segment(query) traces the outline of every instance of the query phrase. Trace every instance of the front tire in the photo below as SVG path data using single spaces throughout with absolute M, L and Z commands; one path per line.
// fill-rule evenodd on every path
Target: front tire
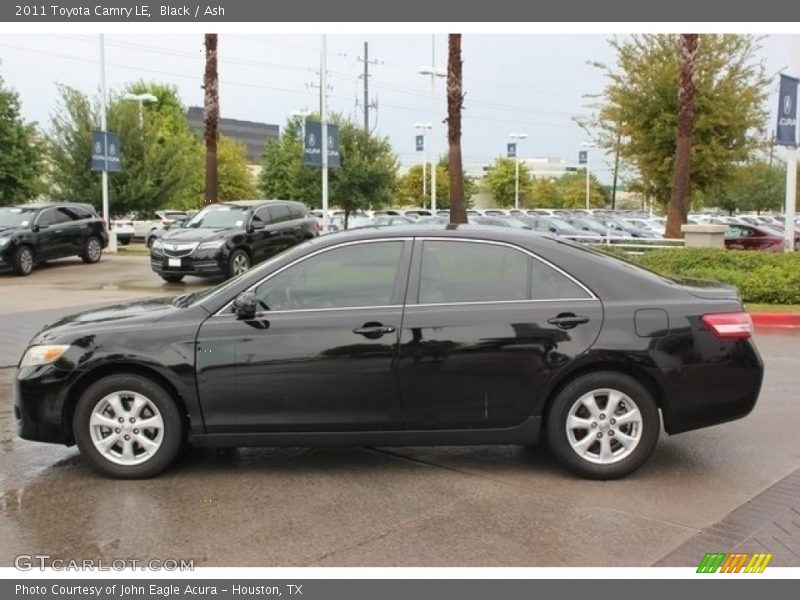
M 174 400 L 166 390 L 151 379 L 138 375 L 119 374 L 106 377 L 92 384 L 79 398 L 73 418 L 73 430 L 75 439 L 81 453 L 96 471 L 111 478 L 136 479 L 151 477 L 161 472 L 173 462 L 180 450 L 183 436 L 181 417 Z
M 102 255 L 102 243 L 96 236 L 90 236 L 85 241 L 83 250 L 80 256 L 84 262 L 90 264 L 97 263 L 100 259 Z
M 227 278 L 231 278 L 239 275 L 250 269 L 250 256 L 243 250 L 239 249 L 232 252 L 228 261 Z
M 551 451 L 562 464 L 581 476 L 592 479 L 614 479 L 624 477 L 638 469 L 651 455 L 657 442 L 660 430 L 660 420 L 657 405 L 649 391 L 635 379 L 620 373 L 607 371 L 587 374 L 572 381 L 560 391 L 549 410 L 546 422 L 546 437 Z
M 34 257 L 33 252 L 29 246 L 20 246 L 13 255 L 13 270 L 16 275 L 25 276 L 29 275 L 32 271 L 34 266 Z

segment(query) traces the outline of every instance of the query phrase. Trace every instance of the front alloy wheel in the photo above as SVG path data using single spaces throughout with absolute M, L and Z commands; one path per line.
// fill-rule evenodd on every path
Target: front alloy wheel
M 228 278 L 240 275 L 248 270 L 250 266 L 250 260 L 248 254 L 241 250 L 235 250 L 232 254 L 229 260 Z
M 119 374 L 105 377 L 91 385 L 83 392 L 78 400 L 73 417 L 73 434 L 81 453 L 95 470 L 105 475 L 118 478 L 143 478 L 155 475 L 172 463 L 180 449 L 183 436 L 183 423 L 175 399 L 160 385 L 150 378 L 132 374 Z
M 647 459 L 655 448 L 660 430 L 660 419 L 657 406 L 651 394 L 641 383 L 629 376 L 615 372 L 595 372 L 579 377 L 564 387 L 554 400 L 547 414 L 546 427 L 547 441 L 555 457 L 568 468 L 585 477 L 595 479 L 611 479 L 623 477 L 638 469 Z

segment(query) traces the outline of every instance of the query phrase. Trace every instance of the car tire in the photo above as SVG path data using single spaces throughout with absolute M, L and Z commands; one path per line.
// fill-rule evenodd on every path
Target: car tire
M 604 480 L 625 477 L 639 468 L 651 455 L 657 443 L 661 425 L 657 404 L 648 390 L 632 377 L 617 372 L 603 371 L 584 375 L 567 384 L 557 395 L 548 411 L 545 425 L 547 443 L 557 460 L 574 472 L 586 478 Z
M 179 283 L 183 280 L 184 276 L 185 275 L 170 275 L 162 274 L 161 277 L 165 282 L 172 283 Z
M 228 265 L 226 274 L 227 278 L 232 278 L 250 269 L 250 258 L 246 251 L 239 249 L 232 252 L 228 260 Z
M 131 374 L 120 374 L 106 377 L 89 386 L 78 399 L 72 422 L 74 438 L 82 455 L 97 472 L 113 478 L 126 479 L 138 479 L 151 477 L 161 472 L 173 462 L 181 449 L 183 436 L 183 425 L 180 413 L 172 396 L 161 386 L 147 377 Z M 137 427 L 138 422 L 152 427 Z
M 15 274 L 21 276 L 27 276 L 32 272 L 35 260 L 33 250 L 28 246 L 22 245 L 14 252 L 12 267 Z
M 91 236 L 85 240 L 83 249 L 80 258 L 86 263 L 91 264 L 96 263 L 102 258 L 102 244 L 99 238 Z
M 118 243 L 123 246 L 126 246 L 130 244 L 131 238 L 126 236 L 124 237 L 119 237 L 118 239 Z

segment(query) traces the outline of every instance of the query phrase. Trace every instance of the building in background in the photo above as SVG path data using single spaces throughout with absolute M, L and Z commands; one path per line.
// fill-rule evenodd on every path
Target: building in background
M 254 176 L 260 171 L 264 151 L 266 146 L 270 141 L 278 139 L 280 131 L 278 125 L 265 123 L 227 118 L 220 118 L 219 127 L 219 134 L 231 138 L 245 145 L 248 164 Z M 192 130 L 202 136 L 204 130 L 203 107 L 192 106 L 187 109 L 187 119 Z

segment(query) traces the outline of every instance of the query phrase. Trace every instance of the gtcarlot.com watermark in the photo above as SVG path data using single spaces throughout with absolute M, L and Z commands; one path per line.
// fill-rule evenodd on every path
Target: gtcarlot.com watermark
M 39 570 L 72 571 L 123 571 L 129 569 L 147 571 L 194 571 L 194 559 L 145 559 L 129 558 L 101 559 L 65 559 L 53 558 L 49 555 L 43 554 L 22 554 L 16 556 L 14 562 L 15 568 L 22 571 Z

